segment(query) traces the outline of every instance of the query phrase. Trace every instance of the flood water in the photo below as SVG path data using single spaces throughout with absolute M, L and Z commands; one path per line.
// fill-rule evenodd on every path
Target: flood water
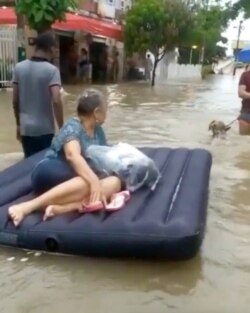
M 241 104 L 237 96 L 237 87 L 238 77 L 224 76 L 215 76 L 205 81 L 187 84 L 181 83 L 158 86 L 154 90 L 143 84 L 125 84 L 100 87 L 104 92 L 110 105 L 109 116 L 106 126 L 107 134 L 111 142 L 123 141 L 138 145 L 161 145 L 175 147 L 202 147 L 211 151 L 214 159 L 211 179 L 207 231 L 200 255 L 191 261 L 180 263 L 96 259 L 67 256 L 37 255 L 13 249 L 0 248 L 0 313 L 63 313 L 74 312 L 109 313 L 113 312 L 128 313 L 184 313 L 222 313 L 249 312 L 250 298 L 250 187 L 250 137 L 239 137 L 237 123 L 233 125 L 226 140 L 218 139 L 212 141 L 208 133 L 208 125 L 211 120 L 218 119 L 229 122 L 236 118 Z M 10 93 L 0 93 L 0 166 L 3 168 L 21 158 L 19 145 L 15 140 L 14 118 L 12 114 Z M 71 93 L 65 105 L 67 115 L 74 113 L 75 97 L 81 88 L 65 86 L 66 90 Z

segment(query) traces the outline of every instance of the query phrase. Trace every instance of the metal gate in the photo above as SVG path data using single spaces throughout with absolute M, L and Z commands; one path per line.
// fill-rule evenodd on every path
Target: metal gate
M 11 84 L 13 74 L 13 70 L 15 65 L 17 61 L 17 33 L 16 26 L 14 25 L 0 25 L 0 89 L 3 88 L 9 87 Z

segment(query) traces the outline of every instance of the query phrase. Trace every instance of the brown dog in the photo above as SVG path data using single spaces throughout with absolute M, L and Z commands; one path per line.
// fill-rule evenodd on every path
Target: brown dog
M 209 128 L 208 130 L 212 132 L 212 134 L 213 138 L 218 137 L 221 135 L 225 135 L 227 131 L 231 129 L 231 127 L 230 126 L 225 124 L 224 122 L 216 120 L 214 120 L 209 124 Z

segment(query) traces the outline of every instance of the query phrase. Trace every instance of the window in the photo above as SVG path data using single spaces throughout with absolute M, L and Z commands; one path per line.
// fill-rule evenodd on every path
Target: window
M 110 5 L 113 5 L 114 4 L 114 0 L 106 0 L 106 3 Z
M 121 9 L 124 9 L 124 1 L 121 1 Z

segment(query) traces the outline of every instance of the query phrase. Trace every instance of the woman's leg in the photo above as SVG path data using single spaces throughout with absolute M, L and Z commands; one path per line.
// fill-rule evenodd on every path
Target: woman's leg
M 9 208 L 9 214 L 12 219 L 14 224 L 18 226 L 25 216 L 37 210 L 44 209 L 51 205 L 63 205 L 73 203 L 77 203 L 81 202 L 84 198 L 88 197 L 90 193 L 89 185 L 80 177 L 77 177 L 70 180 L 55 187 L 38 197 L 30 201 L 15 205 Z M 116 177 L 111 176 L 101 181 L 104 193 L 107 198 L 111 197 L 112 194 L 120 191 L 121 187 L 121 181 Z M 63 208 L 61 212 L 55 212 L 55 214 L 59 214 L 67 212 L 73 210 L 71 206 L 68 206 L 69 209 Z
M 39 195 L 66 181 L 73 179 L 76 175 L 74 171 L 66 161 L 62 161 L 57 159 L 46 159 L 41 162 L 37 164 L 32 173 L 31 179 L 32 183 L 32 187 L 34 192 Z
M 90 194 L 86 192 L 84 196 L 79 199 L 81 200 L 72 202 L 66 202 L 70 199 L 69 198 L 61 199 L 61 200 L 60 204 L 56 203 L 47 207 L 45 211 L 44 220 L 46 220 L 51 217 L 62 214 L 81 209 L 83 205 L 84 200 L 85 200 L 87 205 L 88 203 Z M 104 194 L 107 200 L 108 200 L 112 197 L 111 196 L 121 191 L 121 184 L 120 180 L 116 177 L 112 176 L 101 180 L 102 188 Z M 71 198 L 77 199 L 77 195 Z
M 240 135 L 250 135 L 250 123 L 241 119 L 239 119 L 239 131 Z

